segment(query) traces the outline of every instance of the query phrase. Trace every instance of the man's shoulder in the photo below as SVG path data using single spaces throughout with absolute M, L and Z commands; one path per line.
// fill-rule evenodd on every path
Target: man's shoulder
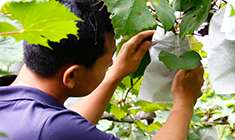
M 70 110 L 63 110 L 65 111 L 60 111 L 50 116 L 45 123 L 43 129 L 42 127 L 41 135 L 41 139 L 68 139 L 72 140 L 79 139 L 84 139 L 95 140 L 99 139 L 108 140 L 113 140 L 117 139 L 118 140 L 118 138 L 116 138 L 112 135 L 111 134 L 107 134 L 97 129 L 95 125 L 93 125 L 84 118 L 75 112 L 74 112 Z

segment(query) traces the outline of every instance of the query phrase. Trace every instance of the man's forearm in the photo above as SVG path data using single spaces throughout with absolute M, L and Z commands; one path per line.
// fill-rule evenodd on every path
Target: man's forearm
M 163 126 L 157 133 L 154 137 L 153 140 L 186 140 L 189 126 L 191 118 L 193 114 L 193 107 L 180 105 L 174 105 L 173 109 L 172 109 L 170 114 L 166 122 Z

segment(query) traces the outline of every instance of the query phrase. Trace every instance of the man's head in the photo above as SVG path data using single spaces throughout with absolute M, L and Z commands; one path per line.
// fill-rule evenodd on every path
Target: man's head
M 83 20 L 83 22 L 78 21 L 76 25 L 80 28 L 78 31 L 79 41 L 75 35 L 68 35 L 68 39 L 63 39 L 59 42 L 48 42 L 52 50 L 42 46 L 24 43 L 24 61 L 28 68 L 38 75 L 38 76 L 48 78 L 54 75 L 65 66 L 69 64 L 76 64 L 84 66 L 86 68 L 91 68 L 95 64 L 96 60 L 102 56 L 107 53 L 107 47 L 103 44 L 105 44 L 105 32 L 113 32 L 113 28 L 110 21 L 109 16 L 110 15 L 107 11 L 107 8 L 105 7 L 103 2 L 99 2 L 96 0 L 60 0 L 61 4 L 63 4 L 68 8 L 75 14 Z

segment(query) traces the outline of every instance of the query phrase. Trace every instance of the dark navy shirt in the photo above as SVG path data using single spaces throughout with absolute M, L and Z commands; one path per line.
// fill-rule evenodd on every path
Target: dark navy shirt
M 23 86 L 2 86 L 0 89 L 0 131 L 8 135 L 11 139 L 16 140 L 74 140 L 120 140 L 116 138 L 111 134 L 107 134 L 101 131 L 94 126 L 84 118 L 75 112 L 72 111 L 65 108 L 61 103 L 51 96 L 37 89 L 29 87 Z

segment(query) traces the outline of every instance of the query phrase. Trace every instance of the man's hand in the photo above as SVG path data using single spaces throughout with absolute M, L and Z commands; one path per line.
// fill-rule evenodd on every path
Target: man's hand
M 167 120 L 163 126 L 159 131 L 154 137 L 153 140 L 186 140 L 187 138 L 188 130 L 191 118 L 192 118 L 193 112 L 193 108 L 196 102 L 197 98 L 201 96 L 201 88 L 204 82 L 203 77 L 204 70 L 203 69 L 202 64 L 200 64 L 197 68 L 190 70 L 179 70 L 175 76 L 175 77 L 172 84 L 172 92 L 174 103 L 174 105 Z
M 153 36 L 153 35 L 155 31 L 149 30 L 151 31 L 145 31 L 138 34 L 130 39 L 129 41 L 124 44 L 117 57 L 113 65 L 109 71 L 107 72 L 112 74 L 118 80 L 120 80 L 126 76 L 132 74 L 138 67 L 143 57 L 149 49 L 151 45 L 151 42 L 146 40 L 145 39 L 149 37 Z
M 174 101 L 174 104 L 178 104 L 178 103 L 186 105 L 188 105 L 191 107 L 193 107 L 195 105 L 197 98 L 201 96 L 201 88 L 203 84 L 204 80 L 203 78 L 204 70 L 202 64 L 200 64 L 197 68 L 190 70 L 179 70 L 175 76 L 175 77 L 172 84 L 172 93 Z

